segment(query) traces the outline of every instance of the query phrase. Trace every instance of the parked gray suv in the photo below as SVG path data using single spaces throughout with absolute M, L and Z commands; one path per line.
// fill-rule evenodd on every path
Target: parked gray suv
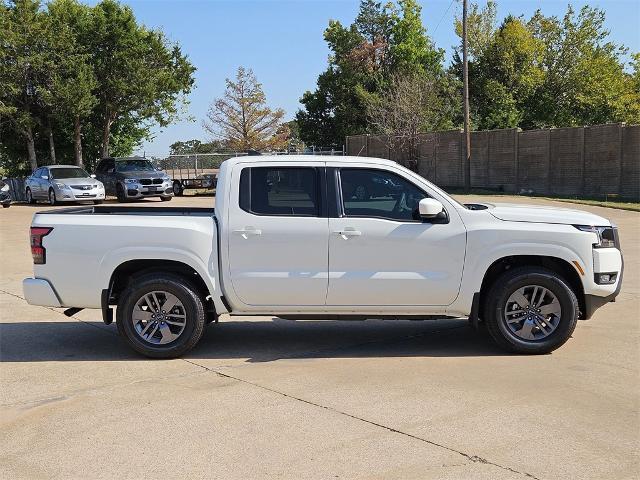
M 147 197 L 158 197 L 163 201 L 170 201 L 173 196 L 172 180 L 165 172 L 156 169 L 150 161 L 141 157 L 129 157 L 127 158 L 104 158 L 98 164 L 96 170 L 96 177 L 104 184 L 107 194 L 116 196 L 119 202 Z

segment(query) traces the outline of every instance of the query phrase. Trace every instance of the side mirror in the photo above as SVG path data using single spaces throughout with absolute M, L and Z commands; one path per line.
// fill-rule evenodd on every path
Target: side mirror
M 91 174 L 90 177 L 95 179 L 96 177 L 96 175 L 95 174 Z
M 45 180 L 49 180 L 49 176 L 45 175 L 44 174 L 41 178 Z
M 424 198 L 420 200 L 418 207 L 420 217 L 424 219 L 433 219 L 443 212 L 444 208 L 441 202 L 437 200 L 430 198 Z

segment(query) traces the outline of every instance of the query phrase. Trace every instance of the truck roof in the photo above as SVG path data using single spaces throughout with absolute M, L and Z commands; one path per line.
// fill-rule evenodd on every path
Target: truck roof
M 384 165 L 398 165 L 395 161 L 372 157 L 358 156 L 339 156 L 317 155 L 263 155 L 259 156 L 247 156 L 233 157 L 222 162 L 227 163 L 229 167 L 239 162 L 256 161 L 300 162 L 316 162 L 321 161 L 347 163 L 361 163 L 363 162 Z

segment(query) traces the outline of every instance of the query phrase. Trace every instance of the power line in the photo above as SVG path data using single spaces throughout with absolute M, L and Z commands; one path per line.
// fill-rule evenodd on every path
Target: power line
M 451 1 L 449 5 L 436 26 L 436 27 L 431 35 L 435 35 L 440 25 L 450 9 L 455 0 L 451 0 Z

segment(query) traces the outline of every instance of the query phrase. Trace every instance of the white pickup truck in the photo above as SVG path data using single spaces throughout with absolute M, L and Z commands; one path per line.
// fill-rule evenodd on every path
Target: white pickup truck
M 35 213 L 31 229 L 31 244 L 35 277 L 23 280 L 24 295 L 30 304 L 66 308 L 68 316 L 83 308 L 101 309 L 104 322 L 112 323 L 115 305 L 118 330 L 130 346 L 147 357 L 176 358 L 198 344 L 206 324 L 217 320 L 219 315 L 267 315 L 301 319 L 470 317 L 472 325 L 482 321 L 497 343 L 510 351 L 537 354 L 550 352 L 568 341 L 579 318 L 589 318 L 595 309 L 614 299 L 621 288 L 623 263 L 616 226 L 604 218 L 577 210 L 505 204 L 461 204 L 417 174 L 391 161 L 358 157 L 263 156 L 234 158 L 223 163 L 219 174 L 215 209 L 190 208 L 82 207 Z

